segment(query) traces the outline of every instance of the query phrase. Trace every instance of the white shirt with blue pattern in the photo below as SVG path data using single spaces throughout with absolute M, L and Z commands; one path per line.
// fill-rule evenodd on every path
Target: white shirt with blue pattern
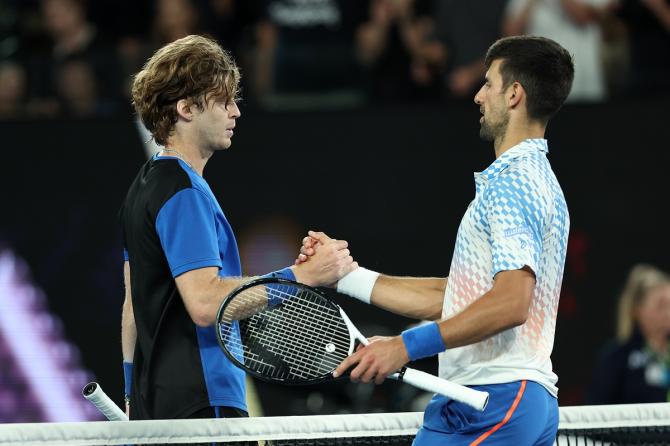
M 443 305 L 442 318 L 448 318 L 460 312 L 492 288 L 495 275 L 499 272 L 530 267 L 536 275 L 535 291 L 526 323 L 500 333 L 486 340 L 463 347 L 450 349 L 439 355 L 440 376 L 461 384 L 468 385 L 505 383 L 524 379 L 538 382 L 557 396 L 557 376 L 552 370 L 550 356 L 553 346 L 558 305 L 566 254 L 569 226 L 569 217 L 564 195 L 547 159 L 547 142 L 543 139 L 528 139 L 506 151 L 482 173 L 475 173 L 476 195 L 466 211 L 459 228 Z

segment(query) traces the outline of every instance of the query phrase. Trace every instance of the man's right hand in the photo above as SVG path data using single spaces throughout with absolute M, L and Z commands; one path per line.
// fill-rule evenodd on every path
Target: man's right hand
M 310 286 L 332 286 L 341 278 L 358 267 L 347 248 L 348 244 L 346 241 L 332 239 L 323 233 L 310 231 L 308 236 L 303 241 L 303 248 L 301 248 L 301 254 L 292 268 L 297 280 Z
M 303 238 L 302 243 L 299 254 L 295 261 L 295 265 L 298 265 L 307 261 L 310 257 L 314 255 L 316 246 L 319 244 L 319 240 L 318 240 L 310 235 Z M 309 230 L 309 234 L 323 234 L 325 237 L 325 234 L 321 233 L 317 233 Z

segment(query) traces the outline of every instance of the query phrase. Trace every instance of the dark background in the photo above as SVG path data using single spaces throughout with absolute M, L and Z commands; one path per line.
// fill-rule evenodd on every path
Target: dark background
M 277 237 L 289 237 L 297 253 L 302 233 L 312 228 L 349 241 L 353 255 L 363 265 L 389 274 L 447 276 L 459 221 L 474 193 L 473 172 L 482 170 L 494 160 L 492 145 L 478 139 L 478 108 L 473 106 L 404 107 L 331 112 L 287 113 L 242 112 L 231 149 L 212 158 L 204 173 L 243 245 L 255 227 L 276 224 Z M 3 146 L 1 186 L 0 248 L 10 248 L 29 263 L 33 281 L 47 293 L 49 309 L 62 319 L 65 337 L 81 350 L 81 362 L 120 404 L 122 389 L 120 318 L 123 297 L 121 243 L 116 213 L 130 183 L 146 157 L 133 122 L 129 118 L 109 120 L 0 121 Z M 668 175 L 667 111 L 665 105 L 651 102 L 566 107 L 548 126 L 549 158 L 566 195 L 571 217 L 571 233 L 553 357 L 558 379 L 560 405 L 581 404 L 597 349 L 614 334 L 615 301 L 630 266 L 646 261 L 670 270 L 667 191 Z M 340 382 L 315 388 L 260 387 L 265 414 L 331 413 L 340 411 L 413 410 L 411 392 L 392 382 L 378 389 Z M 340 298 L 356 323 L 369 335 L 399 332 L 410 321 Z M 268 257 L 263 266 L 278 269 L 286 263 L 273 264 L 271 247 L 254 254 Z M 423 361 L 419 367 L 435 372 L 435 362 Z

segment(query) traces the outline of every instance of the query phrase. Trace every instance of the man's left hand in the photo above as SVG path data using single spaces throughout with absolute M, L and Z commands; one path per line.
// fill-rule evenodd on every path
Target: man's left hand
M 354 367 L 350 374 L 351 380 L 355 382 L 360 381 L 364 383 L 368 383 L 374 380 L 375 384 L 381 384 L 388 375 L 396 372 L 404 366 L 409 360 L 405 346 L 401 336 L 393 337 L 374 337 L 369 339 L 370 343 L 366 346 L 359 347 L 357 351 L 348 357 L 338 366 L 333 374 L 334 378 L 340 376 L 352 367 Z

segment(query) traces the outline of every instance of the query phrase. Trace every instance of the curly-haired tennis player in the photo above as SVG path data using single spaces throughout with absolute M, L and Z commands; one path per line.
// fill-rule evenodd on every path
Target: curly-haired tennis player
M 132 92 L 135 109 L 155 140 L 165 147 L 143 166 L 131 186 L 120 212 L 126 251 L 125 273 L 126 293 L 122 321 L 122 343 L 131 419 L 204 418 L 246 416 L 244 372 L 233 366 L 218 346 L 213 325 L 222 299 L 243 282 L 237 244 L 231 227 L 203 175 L 205 164 L 215 152 L 229 148 L 240 112 L 236 102 L 239 78 L 238 69 L 231 57 L 215 41 L 199 36 L 186 36 L 159 49 L 135 77 Z M 349 254 L 344 241 L 336 241 L 327 247 L 314 265 L 297 265 L 271 274 L 313 285 L 333 283 L 357 266 Z

